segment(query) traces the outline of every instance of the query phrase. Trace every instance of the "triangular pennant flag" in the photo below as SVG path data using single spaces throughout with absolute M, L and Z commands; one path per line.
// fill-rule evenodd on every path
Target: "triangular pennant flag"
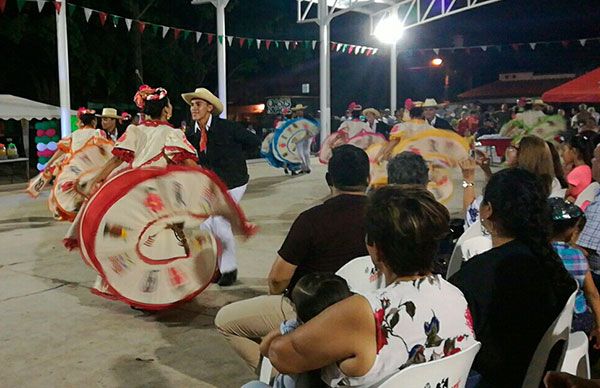
M 187 30 L 183 30 L 183 39 L 184 41 L 187 40 L 187 39 L 191 33 L 191 31 Z
M 369 48 L 365 46 L 361 48 L 361 54 L 362 54 L 366 53 L 364 52 Z
M 354 52 L 355 46 L 353 45 L 352 44 L 349 48 L 348 53 L 351 54 Z
M 256 39 L 257 44 L 257 48 L 260 49 L 260 48 L 262 41 L 261 39 Z
M 279 48 L 280 42 L 276 40 L 277 41 L 274 41 L 276 49 L 277 48 Z
M 227 36 L 228 45 L 231 46 L 234 38 L 233 36 Z
M 170 27 L 166 26 L 162 26 L 162 37 L 165 38 L 165 37 L 169 31 Z
M 56 14 L 60 14 L 60 13 L 62 6 L 62 2 L 54 1 L 54 4 L 53 2 L 55 9 L 55 11 L 58 13 Z M 39 4 L 38 5 L 39 7 Z M 41 13 L 41 10 L 40 11 Z
M 434 48 L 433 50 L 436 55 L 439 55 L 440 49 L 438 48 Z
M 17 4 L 18 10 L 20 13 L 22 9 L 26 1 L 27 0 L 17 0 Z
M 118 24 L 118 22 L 120 17 L 117 15 L 112 15 L 112 19 L 114 27 L 116 28 Z
M 104 26 L 105 22 L 106 22 L 108 14 L 105 12 L 99 12 L 99 17 L 101 25 Z
M 341 51 L 345 53 L 348 48 L 349 45 L 347 44 L 343 44 Z
M 343 46 L 343 44 L 341 43 L 337 43 L 336 50 L 338 52 L 340 51 Z
M 369 48 L 366 53 L 366 56 L 368 56 L 372 55 L 373 49 L 371 48 Z
M 511 47 L 514 49 L 512 50 L 518 51 L 520 46 L 520 44 L 514 43 L 515 44 L 511 44 Z
M 41 13 L 46 2 L 45 0 L 37 0 L 38 9 L 39 13 L 40 11 Z
M 182 31 L 181 29 L 177 28 L 175 28 L 174 31 L 174 39 L 177 40 L 178 40 L 180 35 Z
M 198 43 L 201 38 L 202 34 L 202 32 L 196 32 L 195 35 L 196 39 L 196 43 Z
M 335 50 L 337 46 L 337 43 L 333 42 L 331 42 L 331 50 Z
M 286 49 L 289 50 L 290 41 L 284 41 Z
M 248 43 L 248 47 L 249 49 L 252 45 L 255 39 L 253 38 L 249 38 L 247 39 Z
M 488 47 L 486 46 L 481 46 L 481 48 L 484 52 L 487 51 Z
M 587 39 L 580 39 L 579 42 L 581 45 L 581 46 L 585 46 L 587 41 Z
M 267 40 L 266 39 L 265 44 L 268 51 L 272 42 L 271 40 Z
M 224 36 L 222 35 L 218 35 L 218 40 L 219 44 L 223 45 L 221 44 L 223 44 Z
M 316 39 L 315 41 L 314 39 L 312 42 L 312 49 L 315 50 L 317 43 Z
M 566 48 L 568 47 L 570 42 L 568 40 L 564 40 L 562 41 L 561 42 L 562 46 Z
M 537 43 L 529 43 L 529 47 L 530 46 L 532 50 L 535 50 Z
M 140 34 L 144 34 L 143 33 L 145 29 L 146 25 L 143 21 L 137 21 L 137 27 Z
M 207 40 L 209 45 L 211 45 L 213 41 L 215 35 L 213 34 L 207 34 Z
M 152 31 L 155 35 L 159 33 L 158 32 L 161 26 L 154 24 L 149 25 L 151 26 Z
M 72 16 L 77 7 L 74 5 L 69 3 L 68 5 L 67 3 L 67 5 L 69 16 Z
M 91 18 L 92 10 L 88 8 L 84 8 L 84 13 L 86 21 L 87 22 L 89 22 L 90 16 Z
M 360 46 L 356 46 L 356 48 L 354 50 L 354 54 L 357 55 L 360 53 L 360 49 L 363 47 Z
M 0 13 L 3 13 L 6 5 L 6 0 L 0 0 Z
M 131 29 L 132 23 L 132 19 L 125 18 L 125 23 L 128 31 L 132 30 Z
M 310 46 L 310 41 L 306 41 L 302 42 L 304 43 L 304 48 L 308 49 Z
M 242 48 L 244 46 L 246 39 L 247 38 L 238 38 L 239 40 L 239 47 Z
M 378 48 L 374 48 L 372 54 L 373 55 L 375 55 L 378 51 L 379 49 Z

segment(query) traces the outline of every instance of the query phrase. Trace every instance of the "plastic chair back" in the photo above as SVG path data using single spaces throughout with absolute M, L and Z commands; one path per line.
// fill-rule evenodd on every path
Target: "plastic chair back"
M 477 255 L 485 252 L 492 249 L 492 241 L 490 236 L 479 236 L 467 240 L 462 243 L 461 248 L 463 260 L 466 261 Z
M 374 291 L 385 286 L 385 280 L 383 274 L 376 269 L 369 255 L 363 257 L 355 258 L 347 263 L 335 273 L 347 281 L 352 292 L 359 293 L 366 293 Z
M 575 202 L 575 205 L 581 207 L 586 201 L 593 202 L 597 194 L 600 189 L 600 183 L 596 182 L 592 182 L 589 186 L 580 193 Z
M 590 366 L 588 350 L 588 336 L 582 331 L 569 334 L 569 339 L 568 346 L 563 363 L 559 371 L 572 374 L 586 379 L 590 379 Z
M 459 238 L 457 241 L 450 259 L 448 263 L 448 266 L 446 274 L 446 279 L 450 278 L 454 274 L 460 270 L 463 260 L 463 252 L 461 246 L 465 241 L 475 237 L 479 237 L 484 236 L 481 225 L 480 220 L 478 220 L 470 226 Z

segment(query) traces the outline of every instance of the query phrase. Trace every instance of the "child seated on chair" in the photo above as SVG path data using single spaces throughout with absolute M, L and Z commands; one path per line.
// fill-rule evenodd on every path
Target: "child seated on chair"
M 549 198 L 549 202 L 552 212 L 553 229 L 552 238 L 552 245 L 562 260 L 565 267 L 577 282 L 579 286 L 577 293 L 571 331 L 583 331 L 590 336 L 590 339 L 594 339 L 594 347 L 600 350 L 600 296 L 592 278 L 588 262 L 583 252 L 570 243 L 577 240 L 577 236 L 585 223 L 585 216 L 579 207 L 561 198 Z
M 260 350 L 266 358 L 270 343 L 275 337 L 290 333 L 302 324 L 307 322 L 329 307 L 353 295 L 345 279 L 335 274 L 318 272 L 303 276 L 297 283 L 291 293 L 290 297 L 297 314 L 297 320 L 288 320 L 281 323 L 279 330 L 275 330 L 267 335 L 261 343 Z M 296 375 L 289 375 L 281 374 L 276 377 L 273 383 L 273 388 L 314 387 L 324 384 L 320 381 L 320 374 L 305 373 Z M 258 384 L 252 382 L 247 384 L 242 388 L 261 387 L 266 387 L 266 384 Z

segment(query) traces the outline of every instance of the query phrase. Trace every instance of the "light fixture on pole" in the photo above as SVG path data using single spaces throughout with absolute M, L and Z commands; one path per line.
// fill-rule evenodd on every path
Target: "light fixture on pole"
M 432 58 L 431 64 L 432 66 L 437 67 L 441 66 L 443 64 L 443 60 L 441 58 L 437 57 L 433 59 Z
M 390 111 L 395 112 L 397 105 L 397 41 L 402 38 L 404 31 L 404 26 L 397 16 L 397 9 L 393 9 L 388 15 L 383 17 L 376 26 L 373 33 L 380 41 L 391 45 L 390 50 Z

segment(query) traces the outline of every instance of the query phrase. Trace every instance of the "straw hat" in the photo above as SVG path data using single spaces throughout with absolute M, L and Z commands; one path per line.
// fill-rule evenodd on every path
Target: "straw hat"
M 534 101 L 533 99 L 532 105 L 539 105 L 544 106 L 547 104 L 541 99 L 535 99 Z
M 373 108 L 367 108 L 362 111 L 362 114 L 366 116 L 369 113 L 373 114 L 376 118 L 380 118 L 381 116 L 380 112 L 377 109 Z
M 435 108 L 439 107 L 439 105 L 435 99 L 431 98 L 432 99 L 428 98 L 427 97 L 421 107 L 424 108 Z
M 292 112 L 294 112 L 307 109 L 309 107 L 302 104 L 296 104 L 296 106 L 292 108 L 291 109 Z
M 205 88 L 197 88 L 194 92 L 184 93 L 181 95 L 184 101 L 190 106 L 193 99 L 200 99 L 205 101 L 210 104 L 214 106 L 212 113 L 214 115 L 219 115 L 223 110 L 223 105 L 221 101 L 213 94 L 209 90 Z
M 97 117 L 104 118 L 121 119 L 122 117 L 117 114 L 117 110 L 113 108 L 103 108 L 102 112 L 100 115 L 96 115 Z

